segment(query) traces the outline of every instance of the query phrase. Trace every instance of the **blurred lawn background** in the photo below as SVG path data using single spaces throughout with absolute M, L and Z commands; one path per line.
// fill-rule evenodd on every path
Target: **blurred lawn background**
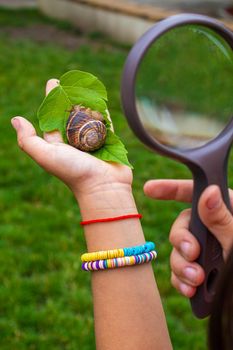
M 121 110 L 120 99 L 120 81 L 122 69 L 129 48 L 112 42 L 98 33 L 94 33 L 84 36 L 68 24 L 47 19 L 34 10 L 9 11 L 0 8 L 0 83 L 1 87 L 0 104 L 0 208 L 1 212 L 0 235 L 0 350 L 24 350 L 29 349 L 48 350 L 73 349 L 90 350 L 95 348 L 90 280 L 90 274 L 82 272 L 80 267 L 80 254 L 86 250 L 80 223 L 80 215 L 77 205 L 70 191 L 59 181 L 43 171 L 17 147 L 15 133 L 10 124 L 11 117 L 17 115 L 27 116 L 38 129 L 36 111 L 43 98 L 45 82 L 50 78 L 58 77 L 68 70 L 77 69 L 88 71 L 99 77 L 106 85 L 109 95 L 109 107 L 117 134 L 120 135 L 128 150 L 130 160 L 134 166 L 134 192 L 139 210 L 143 215 L 142 222 L 146 239 L 156 241 L 159 256 L 154 268 L 165 309 L 170 332 L 175 350 L 199 350 L 206 349 L 206 322 L 195 319 L 191 312 L 189 301 L 179 295 L 170 285 L 169 256 L 171 249 L 168 239 L 169 230 L 173 221 L 185 205 L 173 202 L 156 202 L 145 197 L 143 193 L 143 183 L 150 178 L 186 178 L 191 176 L 184 166 L 154 154 L 137 141 L 128 126 Z M 230 176 L 230 186 L 233 181 L 233 176 Z M 231 160 L 230 174 L 233 174 Z

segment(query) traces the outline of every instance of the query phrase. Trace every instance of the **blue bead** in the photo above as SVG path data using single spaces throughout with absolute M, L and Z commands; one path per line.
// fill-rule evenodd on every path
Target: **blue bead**
M 152 242 L 150 242 L 150 250 L 154 250 L 155 248 L 155 244 Z
M 104 260 L 103 263 L 104 268 L 106 269 L 107 267 L 107 260 Z
M 148 245 L 146 243 L 145 245 L 144 252 L 147 252 L 149 249 Z

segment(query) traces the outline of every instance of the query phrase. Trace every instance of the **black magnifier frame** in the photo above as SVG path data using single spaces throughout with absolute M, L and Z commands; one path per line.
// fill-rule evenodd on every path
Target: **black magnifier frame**
M 161 154 L 169 157 L 187 165 L 193 174 L 194 186 L 192 204 L 192 215 L 190 225 L 190 230 L 200 243 L 201 248 L 201 252 L 197 261 L 203 268 L 205 272 L 205 280 L 203 284 L 197 288 L 195 296 L 191 298 L 191 304 L 193 312 L 198 318 L 204 318 L 210 314 L 219 274 L 224 263 L 221 246 L 215 238 L 202 223 L 199 217 L 197 207 L 198 201 L 202 192 L 208 185 L 215 184 L 219 186 L 225 203 L 231 211 L 227 181 L 227 165 L 231 146 L 233 139 L 233 117 L 228 123 L 224 129 L 218 136 L 208 142 L 204 146 L 188 149 L 172 148 L 164 145 L 156 141 L 145 129 L 140 119 L 136 106 L 136 98 L 135 87 L 137 74 L 140 64 L 151 45 L 164 34 L 174 28 L 186 25 L 201 25 L 213 30 L 223 38 L 233 50 L 233 33 L 220 22 L 210 17 L 201 15 L 191 14 L 179 14 L 168 18 L 156 24 L 150 29 L 135 43 L 128 56 L 125 64 L 122 78 L 121 95 L 123 108 L 129 124 L 131 128 L 139 139 L 150 148 Z

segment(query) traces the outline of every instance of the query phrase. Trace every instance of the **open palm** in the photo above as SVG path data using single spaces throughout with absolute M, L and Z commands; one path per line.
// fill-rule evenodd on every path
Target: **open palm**
M 35 129 L 29 121 L 21 117 L 16 117 L 12 119 L 12 124 L 17 132 L 18 143 L 21 149 L 26 153 L 47 171 L 58 177 L 70 187 L 75 192 L 90 192 L 107 184 L 110 186 L 116 183 L 120 183 L 126 186 L 131 185 L 132 179 L 132 173 L 129 167 L 111 162 L 105 162 L 94 157 L 90 154 L 78 150 L 71 146 L 64 143 L 61 134 L 57 131 L 44 134 L 44 138 L 37 136 Z M 46 88 L 46 95 L 59 83 L 55 78 L 48 81 Z

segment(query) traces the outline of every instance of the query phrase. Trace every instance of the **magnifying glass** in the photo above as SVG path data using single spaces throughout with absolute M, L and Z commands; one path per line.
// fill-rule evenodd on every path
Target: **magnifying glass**
M 139 139 L 153 150 L 187 165 L 193 174 L 194 184 L 190 230 L 200 243 L 201 252 L 197 261 L 203 268 L 205 272 L 205 281 L 198 289 L 191 301 L 193 312 L 198 318 L 203 318 L 210 314 L 217 281 L 223 263 L 222 250 L 219 243 L 203 224 L 198 215 L 197 206 L 200 195 L 208 185 L 215 184 L 220 187 L 224 201 L 230 210 L 230 205 L 227 182 L 227 165 L 229 153 L 233 138 L 233 33 L 216 20 L 206 16 L 190 14 L 182 14 L 167 18 L 154 26 L 141 37 L 133 47 L 129 54 L 124 68 L 122 84 L 122 100 L 124 111 L 130 126 Z

